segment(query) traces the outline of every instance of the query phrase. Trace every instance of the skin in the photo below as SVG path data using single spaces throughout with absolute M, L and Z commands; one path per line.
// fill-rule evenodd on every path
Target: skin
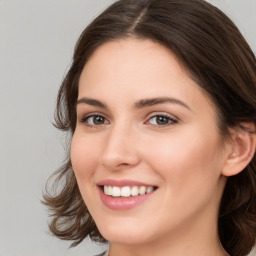
M 72 140 L 71 151 L 72 164 L 82 196 L 102 235 L 111 242 L 110 256 L 170 255 L 177 256 L 185 255 L 208 256 L 227 255 L 220 244 L 217 229 L 218 209 L 226 180 L 222 172 L 231 153 L 231 147 L 223 143 L 222 137 L 218 132 L 216 111 L 208 97 L 190 77 L 172 52 L 160 44 L 147 40 L 130 38 L 105 43 L 97 49 L 86 64 L 80 77 L 77 110 L 77 126 Z M 155 185 L 159 188 L 144 202 L 140 205 L 128 210 L 111 210 L 104 205 L 100 199 L 97 183 L 104 179 L 122 180 L 127 179 Z M 176 101 L 135 108 L 135 104 L 142 99 L 150 99 L 159 97 L 170 97 Z M 84 97 L 94 99 L 104 104 L 105 108 L 80 101 Z M 169 116 L 164 119 L 167 123 L 157 123 L 156 116 Z M 95 115 L 102 116 L 100 123 L 95 122 Z

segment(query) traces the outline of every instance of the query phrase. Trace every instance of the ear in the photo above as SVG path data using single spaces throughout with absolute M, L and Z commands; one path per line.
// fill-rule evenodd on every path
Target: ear
M 240 126 L 233 130 L 230 141 L 228 147 L 227 158 L 225 163 L 222 169 L 222 175 L 227 176 L 233 176 L 239 173 L 245 169 L 252 159 L 255 153 L 256 142 L 255 127 L 255 123 L 242 123 Z

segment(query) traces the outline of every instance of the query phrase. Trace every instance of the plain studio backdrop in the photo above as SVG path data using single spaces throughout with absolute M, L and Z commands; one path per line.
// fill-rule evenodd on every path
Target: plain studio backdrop
M 57 91 L 64 75 L 70 65 L 73 50 L 76 40 L 86 25 L 107 6 L 111 4 L 114 0 L 0 0 L 0 140 L 0 205 L 0 256 L 88 256 L 101 252 L 104 248 L 86 241 L 73 249 L 68 249 L 69 243 L 60 241 L 48 234 L 47 227 L 47 211 L 40 203 L 44 186 L 47 178 L 61 163 L 64 154 L 63 145 L 66 137 L 57 131 L 52 124 Z M 256 51 L 256 0 L 211 0 L 210 2 L 216 5 L 226 12 L 239 27 L 253 49 Z

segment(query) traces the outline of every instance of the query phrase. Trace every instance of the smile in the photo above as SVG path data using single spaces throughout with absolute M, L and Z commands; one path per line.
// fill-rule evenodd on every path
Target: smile
M 112 210 L 128 210 L 138 206 L 142 204 L 146 201 L 150 200 L 150 198 L 154 198 L 154 195 L 158 187 L 150 184 L 147 184 L 135 181 L 125 180 L 105 180 L 98 183 L 97 185 L 101 202 L 108 208 Z
M 131 186 L 133 187 L 127 186 L 120 187 L 116 186 L 110 186 L 104 185 L 103 187 L 103 191 L 106 195 L 114 197 L 128 197 L 142 195 L 150 193 L 156 189 L 152 186 Z

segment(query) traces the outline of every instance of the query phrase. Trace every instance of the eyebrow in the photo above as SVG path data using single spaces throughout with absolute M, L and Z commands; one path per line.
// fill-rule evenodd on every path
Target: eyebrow
M 95 99 L 84 97 L 82 98 L 78 100 L 77 99 L 76 106 L 80 104 L 87 104 L 92 106 L 99 107 L 105 109 L 107 109 L 107 106 L 100 101 Z
M 157 98 L 141 99 L 136 102 L 135 101 L 134 107 L 135 109 L 139 109 L 156 105 L 160 104 L 167 103 L 177 104 L 191 110 L 191 108 L 186 104 L 182 101 L 176 98 L 166 97 L 155 97 Z M 107 109 L 107 106 L 105 104 L 98 100 L 90 98 L 84 97 L 83 97 L 76 101 L 76 106 L 80 104 L 87 104 L 92 106 L 99 107 L 105 109 Z
M 190 110 L 191 110 L 189 106 L 182 101 L 176 98 L 166 97 L 155 97 L 157 98 L 142 99 L 138 101 L 135 103 L 135 107 L 136 109 L 140 109 L 142 108 L 151 106 L 160 104 L 167 103 L 177 104 L 182 106 Z

